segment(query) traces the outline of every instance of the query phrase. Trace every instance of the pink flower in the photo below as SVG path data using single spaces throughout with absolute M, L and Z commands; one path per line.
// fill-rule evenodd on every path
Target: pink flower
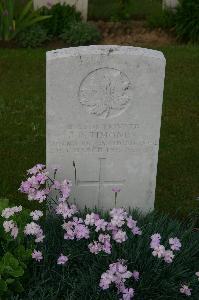
M 117 187 L 113 187 L 112 190 L 112 192 L 117 193 L 121 191 L 121 188 Z
M 4 221 L 3 224 L 4 229 L 6 233 L 11 232 L 11 236 L 15 239 L 17 238 L 18 234 L 19 231 L 16 223 L 12 220 L 8 221 Z
M 126 241 L 127 239 L 127 235 L 125 231 L 119 230 L 115 233 L 113 233 L 113 238 L 117 243 L 121 243 Z
M 99 286 L 104 290 L 108 289 L 111 283 L 115 280 L 115 275 L 114 277 L 113 273 L 108 270 L 109 271 L 107 271 L 101 275 L 100 283 Z
M 102 246 L 102 251 L 103 251 L 108 254 L 111 254 L 111 251 L 112 247 L 110 243 L 111 242 L 105 241 L 103 245 Z
M 141 235 L 142 233 L 142 232 L 139 227 L 135 226 L 132 230 L 132 233 L 135 235 Z
M 34 210 L 36 211 L 32 211 L 30 214 L 30 215 L 34 221 L 40 220 L 38 219 L 43 216 L 43 212 L 39 210 Z
M 127 227 L 131 229 L 132 233 L 135 235 L 141 235 L 142 233 L 142 232 L 138 226 L 137 225 L 137 221 L 133 220 L 131 215 L 130 217 L 129 217 L 126 219 L 127 223 Z
M 106 230 L 106 227 L 108 223 L 103 219 L 99 219 L 95 221 L 95 225 L 96 227 L 95 231 L 97 232 L 101 230 L 104 231 Z
M 100 234 L 98 238 L 98 239 L 101 244 L 102 251 L 103 251 L 108 254 L 112 253 L 111 252 L 111 248 L 112 248 L 110 241 L 110 236 L 109 234 L 103 235 L 105 234 Z
M 41 164 L 38 164 L 36 165 L 27 171 L 28 174 L 34 174 L 34 175 L 39 172 L 44 170 L 45 169 L 45 165 Z
M 96 254 L 98 254 L 102 249 L 102 245 L 99 243 L 95 241 L 94 242 L 89 244 L 88 247 L 91 253 Z
M 62 215 L 64 219 L 72 217 L 74 214 L 78 212 L 77 207 L 74 205 L 69 206 L 66 202 L 61 202 L 61 204 L 60 202 L 56 208 L 56 214 L 58 214 Z
M 40 251 L 34 250 L 32 254 L 32 258 L 39 262 L 43 259 L 42 252 Z
M 159 233 L 155 233 L 157 234 L 153 234 L 151 237 L 151 241 L 150 246 L 152 249 L 157 248 L 160 244 L 161 237 Z
M 118 261 L 109 265 L 109 269 L 104 273 L 101 275 L 100 284 L 99 284 L 102 289 L 104 289 L 104 290 L 109 288 L 111 283 L 114 283 L 118 291 L 118 293 L 123 293 L 123 299 L 131 299 L 131 298 L 134 293 L 133 289 L 126 289 L 125 285 L 124 284 L 126 280 L 132 277 L 132 272 L 128 271 L 126 265 L 124 265 L 125 261 L 123 260 L 118 260 Z
M 109 213 L 111 217 L 113 217 L 117 215 L 118 216 L 122 216 L 123 219 L 126 219 L 127 215 L 127 212 L 122 208 L 113 208 Z
M 170 250 L 166 250 L 164 253 L 164 261 L 167 263 L 172 263 L 174 256 L 173 252 Z
M 93 226 L 94 225 L 96 221 L 100 219 L 98 214 L 92 213 L 91 214 L 87 214 L 85 219 L 84 222 L 87 226 L 88 225 Z
M 100 234 L 98 238 L 99 242 L 104 243 L 107 241 L 110 242 L 110 235 L 108 234 Z
M 34 222 L 33 222 L 26 224 L 26 225 L 24 229 L 24 234 L 27 235 L 37 235 L 37 234 L 41 229 L 39 225 Z
M 43 235 L 43 231 L 39 233 L 36 235 L 35 243 L 36 241 L 36 243 L 43 242 L 43 240 L 45 237 L 45 235 Z
M 137 271 L 133 271 L 132 275 L 135 280 L 138 281 L 139 279 L 139 272 Z
M 89 232 L 90 234 L 88 227 L 83 224 L 76 224 L 75 227 L 75 235 L 77 239 L 77 240 L 84 239 L 82 238 L 87 239 L 89 238 Z
M 41 203 L 45 200 L 50 191 L 48 188 L 41 189 L 43 184 L 43 188 L 44 187 L 48 179 L 48 173 L 45 168 L 45 165 L 39 164 L 38 164 L 26 172 L 30 175 L 26 181 L 22 181 L 21 185 L 19 189 L 21 192 L 27 194 L 30 201 L 35 200 Z
M 67 223 L 65 222 L 62 226 L 64 230 L 66 230 L 65 234 L 64 235 L 64 239 L 69 240 L 73 240 L 75 239 L 74 224 L 72 221 L 68 221 Z
M 127 217 L 127 213 L 123 210 L 125 209 L 119 208 L 114 208 L 110 211 L 109 215 L 110 213 L 111 219 L 111 223 L 113 226 L 122 227 L 124 225 L 126 217 Z
M 64 233 L 64 239 L 69 240 L 74 240 L 75 238 L 75 232 L 74 234 L 73 230 L 66 230 L 68 231 Z
M 63 265 L 68 261 L 68 257 L 63 255 L 64 254 L 61 254 L 57 261 L 57 264 L 60 265 L 62 264 Z
M 70 195 L 71 191 L 71 187 L 72 185 L 70 181 L 66 179 L 62 182 L 61 181 L 60 187 L 60 191 L 62 195 L 61 199 L 60 197 L 59 200 L 59 201 L 63 201 L 67 200 Z
M 28 193 L 31 187 L 31 183 L 28 181 L 22 181 L 21 185 L 19 189 L 22 193 Z
M 45 173 L 38 173 L 36 176 L 37 183 L 38 182 L 41 184 L 45 184 L 45 183 L 48 178 Z
M 13 220 L 9 220 L 11 221 L 4 221 L 3 224 L 4 229 L 7 234 L 9 232 L 14 228 L 15 224 Z
M 17 238 L 18 234 L 19 231 L 17 226 L 16 225 L 12 228 L 11 232 L 11 236 L 15 239 Z
M 66 239 L 73 240 L 75 237 L 77 240 L 84 239 L 88 239 L 89 237 L 90 232 L 88 227 L 87 226 L 83 224 L 83 220 L 80 217 L 79 219 L 74 217 L 73 220 L 74 221 L 68 221 L 67 223 L 65 222 L 62 226 L 66 231 L 66 233 L 64 235 L 64 239 Z
M 46 237 L 43 235 L 43 231 L 39 225 L 34 222 L 33 222 L 26 224 L 26 225 L 24 229 L 24 234 L 27 235 L 32 235 L 36 237 L 35 241 L 36 243 L 43 242 L 43 239 Z
M 111 252 L 111 248 L 112 248 L 110 241 L 110 235 L 108 234 L 104 235 L 106 234 L 100 234 L 98 238 L 99 242 L 95 241 L 94 242 L 89 244 L 88 247 L 91 253 L 97 254 L 102 251 L 103 251 L 108 254 L 112 253 Z
M 192 288 L 191 290 L 187 285 L 181 285 L 180 292 L 181 293 L 186 295 L 187 296 L 191 296 L 191 292 Z
M 118 260 L 117 262 L 109 265 L 109 269 L 114 275 L 115 273 L 116 279 L 114 280 L 118 282 L 117 283 L 121 281 L 124 282 L 129 278 L 132 277 L 132 272 L 131 272 L 127 270 L 127 266 L 123 264 L 126 262 L 123 260 Z
M 181 243 L 179 239 L 176 237 L 174 238 L 170 238 L 169 241 L 170 246 L 171 244 L 171 249 L 174 251 L 179 251 L 181 247 Z
M 133 221 L 132 216 L 131 216 L 126 219 L 127 221 L 127 227 L 131 229 L 134 229 L 132 228 L 136 227 L 137 223 L 138 222 L 134 220 Z
M 152 253 L 153 256 L 157 256 L 159 258 L 164 257 L 165 251 L 165 247 L 162 245 L 158 245 L 160 246 L 155 247 L 153 252 Z
M 4 209 L 2 212 L 1 216 L 7 219 L 11 216 L 15 215 L 14 214 L 22 211 L 22 206 L 16 206 L 9 208 L 9 207 Z
M 134 294 L 134 289 L 132 288 L 127 288 L 123 290 L 123 300 L 131 300 L 133 298 Z
M 61 183 L 59 181 L 55 180 L 54 181 L 54 182 L 51 188 L 54 189 L 59 190 L 61 186 Z
M 117 226 L 113 226 L 110 222 L 108 222 L 106 228 L 107 231 L 111 231 L 112 233 L 112 234 L 117 232 L 118 231 L 118 227 Z
M 33 199 L 29 198 L 29 200 L 34 200 L 32 199 L 36 200 L 40 201 L 38 202 L 41 203 L 45 200 L 46 200 L 48 192 L 47 194 L 45 190 L 38 190 L 34 196 Z
M 199 281 L 199 272 L 196 272 L 195 274 L 198 278 Z
M 114 282 L 117 289 L 118 295 L 119 293 L 123 293 L 123 292 L 126 288 L 124 282 L 120 280 L 122 279 L 118 278 L 120 279 L 117 278 Z
M 49 0 L 47 2 L 47 7 L 50 8 L 51 8 L 53 4 L 51 4 L 53 3 Z

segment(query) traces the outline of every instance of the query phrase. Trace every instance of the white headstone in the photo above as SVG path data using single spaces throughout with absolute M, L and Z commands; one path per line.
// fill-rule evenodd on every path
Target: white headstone
M 89 46 L 63 49 L 47 52 L 47 166 L 61 165 L 61 178 L 67 177 L 73 181 L 73 190 L 72 201 L 74 197 L 81 208 L 85 206 L 107 209 L 114 207 L 114 194 L 111 188 L 118 187 L 122 189 L 117 198 L 117 207 L 138 207 L 146 211 L 153 209 L 154 205 L 156 179 L 163 93 L 165 70 L 165 58 L 161 52 L 147 49 L 121 46 Z
M 175 10 L 175 9 L 179 4 L 179 0 L 163 0 L 163 9 L 168 9 Z
M 78 11 L 80 11 L 84 20 L 87 20 L 88 2 L 88 0 L 33 0 L 34 6 L 35 8 L 39 8 L 43 6 L 50 6 L 59 3 L 63 4 L 64 3 L 72 6 L 74 5 Z

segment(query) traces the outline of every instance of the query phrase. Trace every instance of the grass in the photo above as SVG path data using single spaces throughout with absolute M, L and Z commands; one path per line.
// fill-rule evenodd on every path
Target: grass
M 118 258 L 127 260 L 128 270 L 132 271 L 137 269 L 140 273 L 140 280 L 137 282 L 130 280 L 128 284 L 135 289 L 135 300 L 179 300 L 184 298 L 179 291 L 181 284 L 188 284 L 192 290 L 192 295 L 191 299 L 198 300 L 199 286 L 195 274 L 199 267 L 198 257 L 199 253 L 198 245 L 199 239 L 198 234 L 192 231 L 191 225 L 182 224 L 165 216 L 158 215 L 153 213 L 143 217 L 136 210 L 132 214 L 134 219 L 138 220 L 138 226 L 141 226 L 143 233 L 141 236 L 133 236 L 129 231 L 128 235 L 129 239 L 123 244 L 117 244 L 112 241 L 112 253 L 109 255 L 102 253 L 96 255 L 89 253 L 88 248 L 90 240 L 70 241 L 63 240 L 63 232 L 60 228 L 62 221 L 56 219 L 51 216 L 47 221 L 45 228 L 46 238 L 42 250 L 45 260 L 39 263 L 35 263 L 28 268 L 29 280 L 27 279 L 25 283 L 25 292 L 22 297 L 12 298 L 12 300 L 51 300 L 55 299 L 64 300 L 74 300 L 78 299 L 85 300 L 100 300 L 104 299 L 109 300 L 115 300 L 119 298 L 116 292 L 113 288 L 107 291 L 102 291 L 99 287 L 100 275 L 107 270 L 110 263 L 116 262 Z M 178 236 L 183 246 L 180 251 L 175 253 L 174 261 L 169 265 L 162 260 L 152 256 L 152 251 L 149 246 L 150 242 L 150 236 L 158 231 L 162 237 L 161 243 L 165 245 L 166 249 L 169 249 L 168 238 Z M 67 265 L 62 267 L 57 265 L 57 259 L 61 252 L 70 257 Z M 96 233 L 91 232 L 91 241 L 97 238 Z
M 121 11 L 120 0 L 90 0 L 89 3 L 89 9 L 88 11 L 89 19 L 96 20 L 112 20 L 126 18 L 130 18 L 145 19 L 154 15 L 158 15 L 161 14 L 162 10 L 162 0 L 127 0 L 127 3 L 124 10 L 124 14 L 121 14 Z
M 199 103 L 198 99 L 199 91 L 199 46 L 177 46 L 160 48 L 166 56 L 167 62 L 162 122 L 158 169 L 155 207 L 159 210 L 173 214 L 186 215 L 193 211 L 198 211 L 199 203 L 196 199 L 199 195 L 198 185 L 199 171 L 199 162 L 198 157 L 199 141 L 198 137 L 199 127 L 198 119 L 199 115 Z M 24 177 L 26 169 L 38 162 L 45 162 L 45 50 L 16 50 L 0 49 L 0 56 L 0 167 L 0 196 L 8 198 L 14 203 L 24 202 L 23 197 L 17 190 L 21 181 Z
M 40 161 L 45 161 L 45 51 L 37 50 L 33 51 L 29 50 L 0 50 L 0 117 L 1 121 L 0 146 L 0 183 L 0 195 L 8 198 L 15 202 L 21 200 L 21 196 L 17 192 L 20 182 L 24 175 L 24 171 L 32 165 Z

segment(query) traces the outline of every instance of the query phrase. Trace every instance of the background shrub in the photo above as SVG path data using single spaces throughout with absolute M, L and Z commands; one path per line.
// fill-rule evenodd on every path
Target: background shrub
M 170 10 L 164 10 L 159 14 L 148 17 L 147 22 L 148 26 L 151 28 L 158 28 L 167 29 L 174 28 L 176 23 L 176 14 Z
M 176 13 L 176 24 L 175 26 L 176 32 L 179 38 L 187 42 L 189 41 L 194 42 L 199 42 L 199 0 L 181 0 Z
M 81 16 L 80 12 L 77 12 L 73 6 L 57 4 L 55 5 L 54 5 L 50 8 L 43 7 L 41 10 L 41 14 L 45 16 L 46 15 L 51 15 L 51 19 L 44 21 L 44 25 L 47 30 L 48 34 L 52 35 L 53 36 L 59 36 L 65 29 L 69 28 L 69 25 L 74 22 L 80 22 L 81 20 Z
M 17 40 L 18 44 L 22 47 L 28 47 L 33 48 L 41 46 L 44 42 L 48 40 L 49 38 L 47 34 L 47 30 L 45 28 L 38 24 L 37 24 L 23 31 L 17 36 Z
M 16 36 L 24 30 L 25 30 L 34 24 L 41 22 L 50 18 L 48 15 L 42 16 L 38 13 L 40 12 L 33 9 L 33 0 L 28 0 L 26 4 L 22 1 L 20 5 L 15 6 L 15 1 L 13 0 L 7 0 L 5 1 L 0 1 L 0 39 L 7 41 L 8 41 L 17 37 Z
M 89 19 L 94 20 L 112 20 L 116 21 L 121 20 L 126 20 L 130 18 L 137 19 L 146 19 L 148 16 L 157 15 L 162 12 L 162 0 L 89 0 L 89 6 L 88 15 Z
M 95 26 L 88 23 L 80 22 L 76 22 L 70 24 L 69 28 L 65 29 L 65 31 L 59 36 L 70 46 L 75 46 L 92 44 L 97 43 L 100 39 L 100 33 L 98 29 Z

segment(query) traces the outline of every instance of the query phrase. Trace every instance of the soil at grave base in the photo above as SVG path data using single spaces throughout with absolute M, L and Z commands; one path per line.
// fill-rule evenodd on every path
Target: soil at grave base
M 93 22 L 99 29 L 102 35 L 102 40 L 99 44 L 107 44 L 130 45 L 141 46 L 148 45 L 161 46 L 173 44 L 177 42 L 176 38 L 172 32 L 173 31 L 165 31 L 160 28 L 153 29 L 147 28 L 145 21 L 139 21 L 117 22 L 109 22 L 100 21 L 96 22 Z
M 4 41 L 0 40 L 0 48 L 9 48 L 7 49 L 17 48 L 17 45 L 15 41 Z
M 115 45 L 113 44 L 122 45 L 143 46 L 147 46 L 149 45 L 157 47 L 167 45 L 177 44 L 176 36 L 175 38 L 174 34 L 170 31 L 165 31 L 161 29 L 151 29 L 147 27 L 144 21 L 113 22 L 98 21 L 96 22 L 89 22 L 97 26 L 101 33 L 102 39 L 98 44 Z M 62 41 L 58 39 L 52 39 L 54 40 L 48 42 L 41 47 L 48 50 L 61 48 L 69 46 Z M 0 48 L 19 48 L 15 41 L 4 42 L 6 41 L 0 41 Z

